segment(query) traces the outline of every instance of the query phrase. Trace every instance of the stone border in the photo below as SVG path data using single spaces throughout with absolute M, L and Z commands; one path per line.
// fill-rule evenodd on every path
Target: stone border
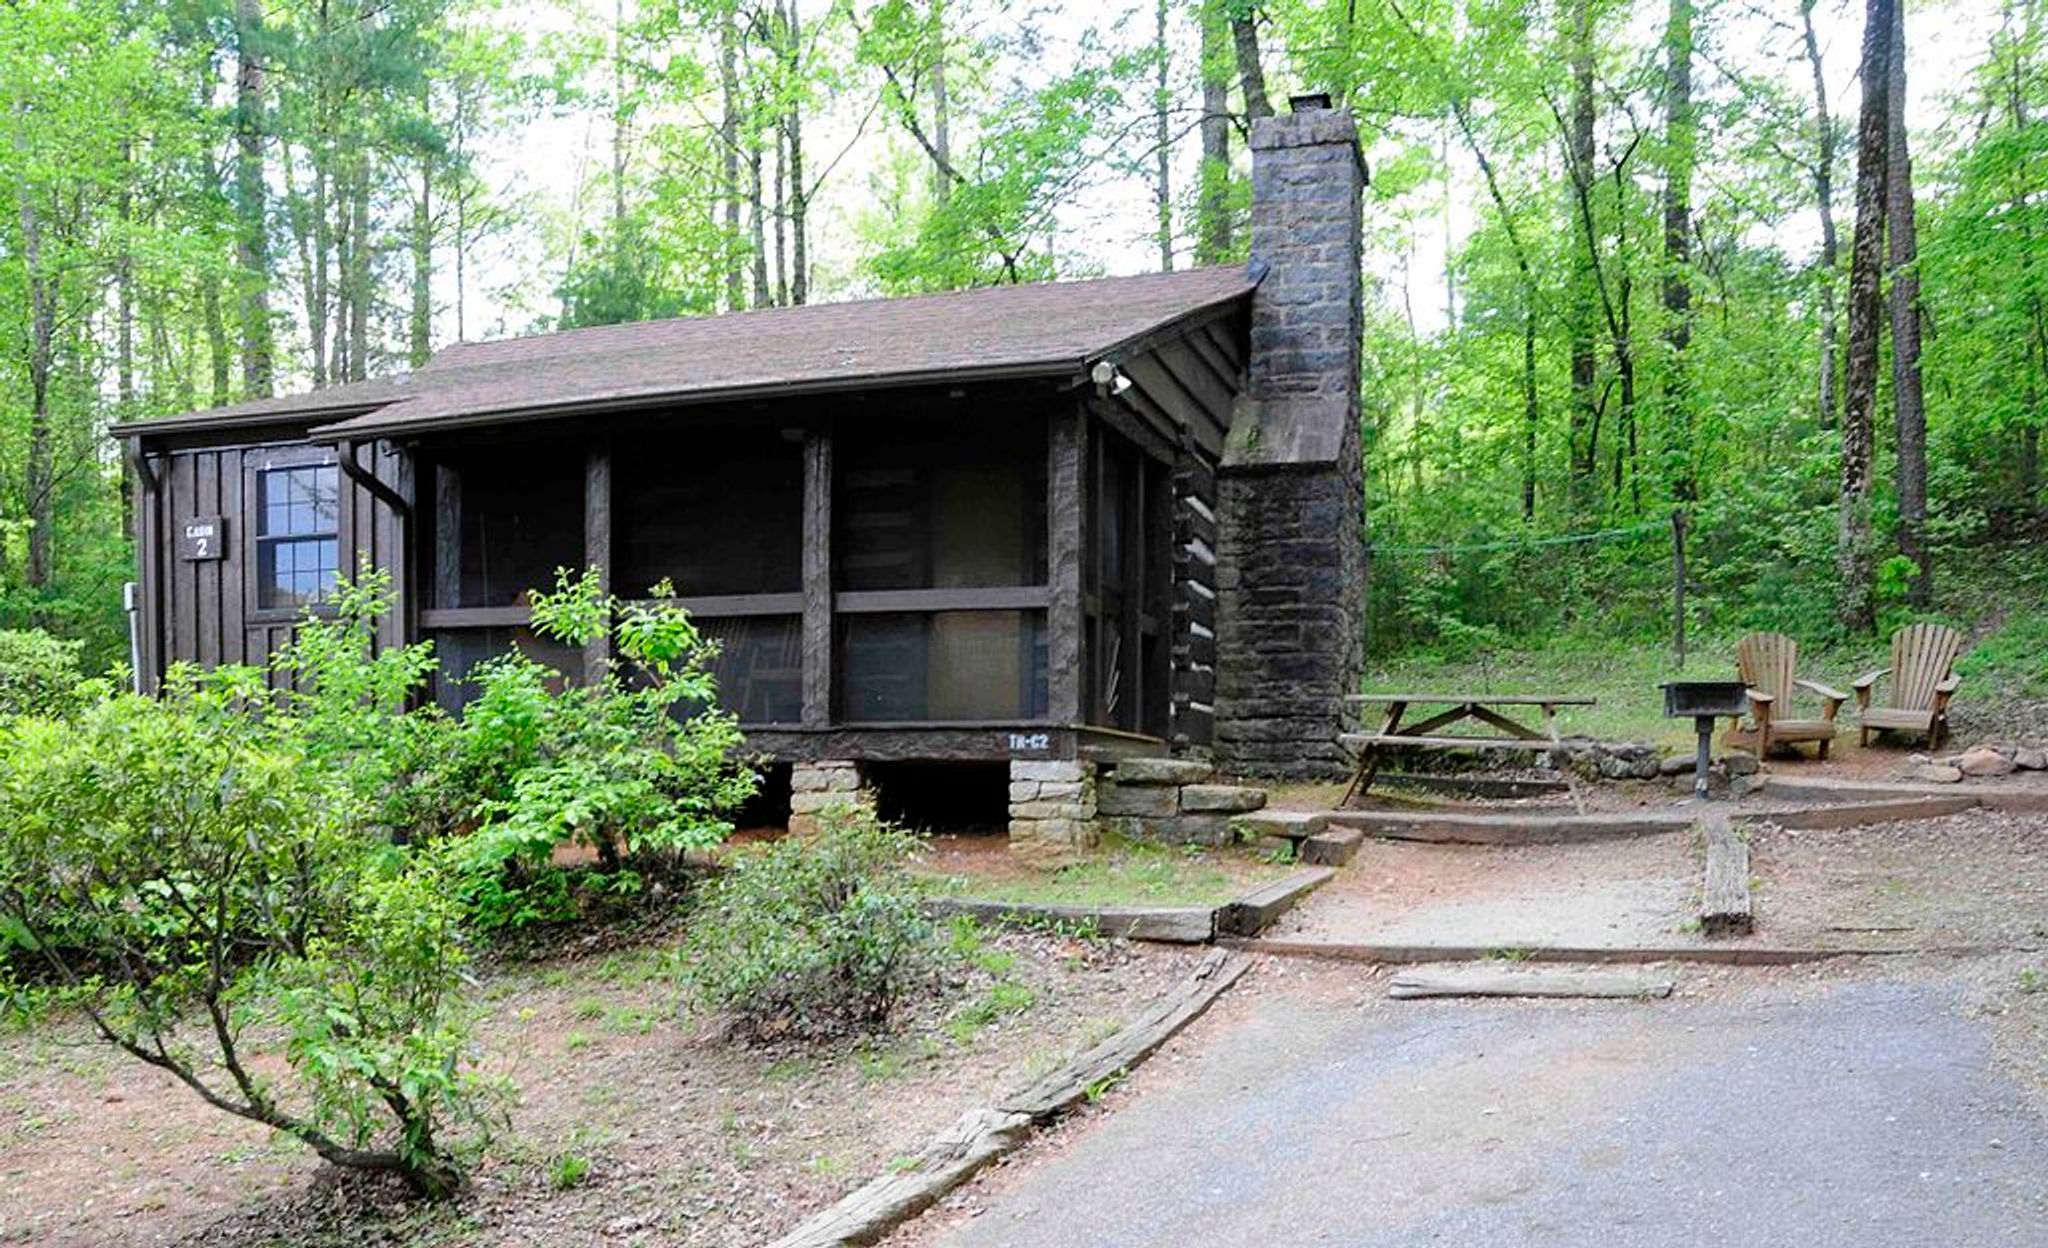
M 1182 984 L 1113 1036 L 1091 1048 L 1067 1066 L 985 1108 L 971 1110 L 917 1153 L 911 1163 L 877 1177 L 774 1241 L 770 1248 L 832 1248 L 871 1244 L 933 1204 L 991 1162 L 1023 1146 L 1035 1129 L 1126 1077 L 1159 1048 L 1197 1019 L 1251 967 L 1248 959 L 1219 950 L 1211 951 Z

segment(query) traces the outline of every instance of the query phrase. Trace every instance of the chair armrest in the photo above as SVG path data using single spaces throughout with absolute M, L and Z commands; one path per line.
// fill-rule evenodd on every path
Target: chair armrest
M 1891 669 L 1885 668 L 1872 671 L 1860 676 L 1853 682 L 1852 687 L 1859 692 L 1866 692 L 1880 679 L 1890 673 Z
M 1959 688 L 1961 677 L 1952 673 L 1934 686 L 1934 693 L 1941 695 L 1951 695 Z
M 1749 712 L 1752 722 L 1761 730 L 1769 725 L 1772 715 L 1774 696 L 1754 688 L 1745 690 L 1749 703 Z
M 1818 682 L 1805 679 L 1796 679 L 1794 684 L 1830 702 L 1838 704 L 1847 701 L 1850 695 Z

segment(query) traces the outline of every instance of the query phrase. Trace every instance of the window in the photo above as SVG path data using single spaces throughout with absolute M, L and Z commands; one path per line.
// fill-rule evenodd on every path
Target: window
M 613 547 L 615 582 L 622 596 L 636 596 L 666 578 L 684 598 L 800 592 L 802 585 L 803 517 L 803 445 L 769 429 L 697 430 L 635 442 L 632 453 L 615 453 L 613 468 Z
M 257 594 L 259 609 L 295 611 L 330 595 L 336 583 L 339 566 L 338 517 L 338 467 L 330 463 L 264 469 L 257 473 Z
M 837 590 L 855 591 L 1026 586 L 1046 583 L 1046 434 L 1043 420 L 1022 418 L 958 428 L 912 421 L 841 433 L 837 444 L 838 478 L 835 493 Z
M 507 446 L 451 448 L 438 454 L 434 474 L 435 506 L 428 601 L 433 609 L 511 608 L 522 603 L 528 590 L 552 590 L 558 568 L 581 569 L 585 562 L 585 446 L 576 442 L 534 442 Z
M 1042 611 L 967 610 L 938 612 L 861 614 L 842 617 L 839 677 L 842 718 L 854 722 L 931 722 L 1041 719 L 1047 712 L 1047 654 Z

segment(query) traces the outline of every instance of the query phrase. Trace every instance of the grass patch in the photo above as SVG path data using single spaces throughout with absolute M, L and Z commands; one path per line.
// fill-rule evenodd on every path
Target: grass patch
M 1284 867 L 1217 850 L 1167 846 L 1107 837 L 1099 850 L 1086 861 L 1045 873 L 1016 870 L 965 873 L 931 877 L 940 894 L 1025 904 L 1093 906 L 1213 906 L 1229 901 L 1258 885 L 1285 874 Z

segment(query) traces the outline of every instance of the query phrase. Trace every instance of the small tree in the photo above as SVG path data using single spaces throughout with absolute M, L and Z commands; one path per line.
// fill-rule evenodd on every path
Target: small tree
M 385 836 L 359 831 L 347 768 L 322 765 L 302 720 L 272 713 L 259 671 L 232 668 L 207 679 L 178 667 L 160 700 L 121 694 L 92 703 L 70 719 L 21 718 L 0 729 L 0 912 L 22 932 L 44 974 L 34 983 L 9 985 L 21 996 L 78 1008 L 105 1042 L 176 1077 L 210 1105 L 290 1135 L 337 1165 L 396 1174 L 423 1196 L 446 1197 L 463 1182 L 462 1145 L 446 1138 L 451 1123 L 480 1140 L 488 1088 L 463 1067 L 467 1028 L 456 991 L 464 959 L 460 918 L 437 853 L 396 847 Z M 272 1078 L 251 1066 L 253 1040 L 281 1034 L 290 1073 Z
M 460 847 L 471 895 L 486 926 L 557 917 L 567 905 L 566 888 L 550 864 L 557 848 L 572 844 L 592 850 L 612 878 L 633 886 L 632 860 L 669 861 L 686 850 L 715 847 L 731 831 L 725 815 L 752 794 L 757 777 L 732 759 L 743 739 L 732 716 L 719 711 L 709 663 L 716 651 L 678 607 L 617 601 L 594 578 L 563 571 L 554 592 L 531 594 L 534 628 L 542 635 L 581 649 L 609 635 L 618 658 L 579 684 L 516 652 L 486 662 L 474 674 L 480 691 L 463 713 L 459 749 L 465 789 L 478 795 L 476 831 Z M 652 590 L 656 600 L 674 595 L 665 584 Z

